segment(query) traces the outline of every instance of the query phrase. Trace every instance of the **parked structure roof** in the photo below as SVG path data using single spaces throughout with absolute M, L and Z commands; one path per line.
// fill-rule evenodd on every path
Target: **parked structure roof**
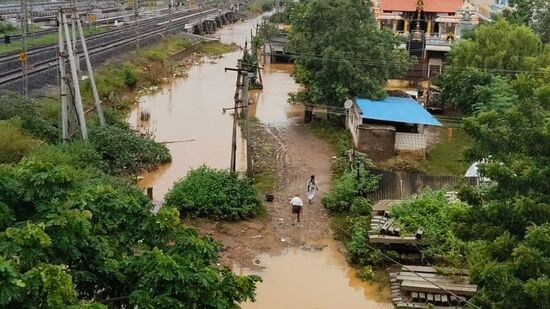
M 424 12 L 447 13 L 455 13 L 463 4 L 463 0 L 424 0 Z M 380 6 L 382 11 L 394 11 L 411 12 L 415 12 L 416 8 L 417 0 L 380 0 Z
M 438 126 L 442 126 L 442 124 L 417 102 L 413 99 L 408 97 L 394 97 L 390 96 L 382 100 L 373 100 L 356 97 L 355 101 L 361 113 L 362 119 L 369 119 L 381 121 L 404 123 L 419 124 Z

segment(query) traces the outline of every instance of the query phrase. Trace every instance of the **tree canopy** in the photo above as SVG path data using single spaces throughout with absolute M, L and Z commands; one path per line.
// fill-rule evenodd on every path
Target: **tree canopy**
M 377 29 L 370 1 L 354 0 L 308 0 L 294 6 L 291 12 L 291 27 L 290 40 L 288 49 L 295 61 L 295 79 L 305 87 L 295 95 L 294 100 L 329 105 L 342 105 L 346 98 L 355 95 L 372 98 L 382 97 L 385 93 L 383 87 L 388 79 L 402 73 L 409 67 L 409 58 L 404 50 L 397 49 L 398 40 L 390 31 Z
M 216 265 L 219 247 L 211 238 L 200 236 L 196 230 L 182 224 L 177 209 L 165 207 L 156 215 L 151 212 L 147 197 L 132 185 L 112 176 L 105 175 L 96 167 L 101 158 L 86 142 L 60 146 L 51 146 L 37 150 L 12 167 L 0 167 L 0 308 L 125 308 L 136 306 L 140 308 L 238 308 L 238 303 L 254 298 L 255 282 L 260 279 L 255 276 L 236 276 L 229 269 Z
M 461 40 L 450 52 L 450 67 L 434 82 L 442 88 L 442 99 L 458 108 L 464 113 L 469 114 L 475 111 L 489 99 L 489 92 L 496 94 L 492 89 L 498 88 L 502 90 L 509 89 L 503 86 L 507 79 L 514 79 L 520 72 L 536 76 L 547 76 L 550 65 L 550 45 L 543 44 L 537 35 L 529 28 L 523 25 L 511 24 L 502 18 L 495 22 L 479 26 L 471 33 L 469 38 Z M 504 101 L 511 94 L 502 93 Z
M 543 42 L 550 43 L 550 2 L 543 0 L 509 0 L 509 8 L 502 13 L 504 17 L 511 22 L 531 26 L 536 33 L 539 34 Z

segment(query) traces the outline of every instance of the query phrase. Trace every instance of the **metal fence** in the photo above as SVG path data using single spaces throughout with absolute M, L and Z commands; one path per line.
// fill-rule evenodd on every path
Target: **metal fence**
M 401 199 L 414 194 L 419 193 L 422 189 L 429 188 L 436 190 L 446 187 L 452 189 L 463 183 L 474 185 L 478 185 L 477 177 L 442 176 L 432 176 L 421 174 L 414 174 L 373 169 L 371 172 L 376 175 L 380 175 L 380 179 L 378 189 L 375 191 L 367 194 L 368 198 L 375 201 L 385 199 Z

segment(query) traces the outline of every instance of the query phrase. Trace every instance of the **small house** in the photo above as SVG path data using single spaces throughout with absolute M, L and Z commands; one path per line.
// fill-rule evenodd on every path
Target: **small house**
M 440 122 L 415 100 L 409 97 L 401 97 L 389 96 L 381 100 L 373 100 L 357 97 L 353 100 L 353 105 L 349 108 L 346 123 L 352 135 L 354 146 L 358 151 L 366 153 L 372 160 L 385 160 L 401 153 L 411 153 L 424 157 L 428 144 L 428 138 L 427 127 L 432 126 L 442 126 Z

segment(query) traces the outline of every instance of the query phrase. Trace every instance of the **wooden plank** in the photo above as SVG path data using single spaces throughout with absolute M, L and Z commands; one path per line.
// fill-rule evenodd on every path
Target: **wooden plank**
M 388 232 L 389 227 L 392 225 L 395 219 L 391 218 L 386 222 L 384 223 L 380 229 L 381 233 L 383 234 L 387 234 Z
M 401 289 L 405 291 L 427 292 L 432 293 L 440 293 L 444 291 L 437 286 L 427 282 L 413 281 L 407 281 L 409 280 L 401 282 Z M 460 285 L 445 283 L 438 283 L 442 288 L 451 292 L 458 295 L 472 296 L 476 293 L 477 289 L 477 285 L 473 285 L 459 284 Z
M 437 273 L 436 269 L 434 267 L 426 266 L 407 265 L 404 265 L 404 267 L 402 267 L 402 271 L 408 271 L 426 273 Z
M 434 273 L 418 273 L 420 276 L 428 278 L 447 278 L 458 279 L 455 281 L 463 283 L 469 283 L 469 278 L 470 277 L 461 275 L 459 276 L 454 276 L 450 277 L 442 274 Z M 402 271 L 398 273 L 398 276 L 414 276 L 419 277 L 413 272 L 406 271 Z
M 408 244 L 417 245 L 421 243 L 422 242 L 418 241 L 415 237 L 403 237 L 397 236 L 377 235 L 371 235 L 368 240 L 372 243 L 379 243 L 400 244 Z
M 440 283 L 444 283 L 457 284 L 457 285 L 462 284 L 468 285 L 468 283 L 461 282 L 457 282 L 455 279 L 451 278 L 427 278 L 427 280 L 422 278 L 415 275 L 408 276 L 400 275 L 397 278 L 398 281 L 409 281 L 430 282 L 434 282 L 438 284 Z
M 405 265 L 402 267 L 402 271 L 409 271 L 425 273 L 434 273 L 443 274 L 438 272 L 435 267 L 427 266 Z M 450 268 L 446 268 L 445 271 L 449 271 L 449 273 L 452 273 L 458 275 L 468 275 L 469 271 L 466 269 Z

